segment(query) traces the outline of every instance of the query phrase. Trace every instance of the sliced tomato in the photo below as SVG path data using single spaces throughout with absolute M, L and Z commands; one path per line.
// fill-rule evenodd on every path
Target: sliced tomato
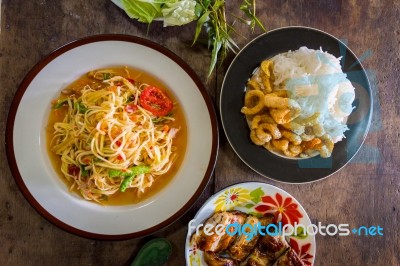
M 157 116 L 164 116 L 168 114 L 172 109 L 173 107 L 173 103 L 171 99 L 160 89 L 151 85 L 143 90 L 140 96 L 140 105 L 145 109 L 149 111 L 153 114 Z

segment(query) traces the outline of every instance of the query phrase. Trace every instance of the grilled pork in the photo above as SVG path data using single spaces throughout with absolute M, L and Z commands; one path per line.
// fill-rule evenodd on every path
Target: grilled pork
M 253 250 L 247 258 L 239 265 L 244 266 L 270 266 L 289 248 L 289 244 L 286 241 L 283 236 L 275 236 L 265 235 L 260 238 L 257 244 Z
M 229 253 L 232 258 L 239 261 L 243 261 L 250 253 L 255 247 L 260 236 L 258 232 L 250 239 L 244 234 L 237 236 L 235 240 L 232 244 L 229 249 Z M 273 215 L 266 216 L 259 219 L 255 216 L 249 215 L 246 219 L 245 224 L 249 224 L 255 227 L 259 223 L 264 226 L 266 226 L 271 223 L 274 217 Z
M 294 249 L 288 249 L 284 254 L 279 257 L 277 261 L 272 265 L 274 266 L 305 266 L 305 265 L 299 257 L 293 250 Z
M 232 259 L 220 256 L 218 254 L 211 252 L 204 252 L 204 259 L 208 266 L 236 266 L 238 265 L 236 261 Z
M 211 216 L 205 223 L 203 227 L 200 231 L 198 235 L 194 234 L 191 241 L 195 243 L 200 250 L 204 251 L 217 252 L 222 251 L 228 249 L 229 245 L 235 240 L 236 235 L 231 236 L 225 233 L 225 229 L 227 225 L 236 223 L 243 224 L 245 220 L 247 215 L 241 212 L 237 211 L 228 211 L 224 212 L 218 212 Z M 224 234 L 218 235 L 215 231 L 217 225 L 222 225 L 223 230 Z M 204 229 L 207 226 L 213 228 L 210 235 L 205 234 Z
M 269 215 L 259 218 L 252 215 L 248 215 L 239 211 L 226 211 L 224 212 L 218 212 L 212 215 L 206 222 L 198 234 L 194 234 L 191 240 L 200 250 L 204 251 L 204 260 L 208 266 L 302 266 L 306 266 L 299 257 L 290 247 L 283 236 L 271 236 L 267 234 L 265 236 L 261 236 L 258 231 L 257 224 L 259 223 L 264 226 L 271 224 L 275 216 Z M 231 236 L 225 232 L 227 225 L 236 223 L 243 225 L 244 223 L 251 225 L 245 230 L 257 230 L 257 232 L 252 232 L 253 236 L 248 238 L 249 234 L 236 234 Z M 216 228 L 224 234 L 216 234 Z M 210 234 L 206 233 L 208 230 Z

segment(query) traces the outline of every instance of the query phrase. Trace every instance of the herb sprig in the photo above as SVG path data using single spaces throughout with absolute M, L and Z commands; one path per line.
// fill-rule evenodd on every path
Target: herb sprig
M 218 62 L 222 63 L 230 51 L 235 53 L 240 49 L 232 38 L 232 33 L 236 33 L 234 28 L 234 24 L 236 20 L 247 24 L 253 32 L 257 26 L 264 31 L 266 30 L 262 23 L 256 15 L 256 0 L 243 0 L 239 7 L 242 15 L 238 16 L 234 14 L 230 14 L 234 19 L 232 24 L 228 23 L 225 7 L 227 0 L 128 0 L 110 0 L 123 8 L 130 17 L 149 24 L 155 19 L 162 18 L 164 22 L 164 26 L 180 26 L 188 23 L 194 20 L 197 20 L 193 43 L 198 42 L 202 32 L 206 32 L 208 49 L 211 50 L 211 58 L 208 73 L 208 77 L 210 77 Z
M 234 41 L 231 36 L 235 31 L 234 27 L 227 22 L 225 7 L 225 0 L 197 0 L 196 10 L 195 13 L 198 17 L 193 44 L 197 41 L 203 28 L 207 34 L 208 40 L 208 47 L 211 51 L 211 60 L 208 73 L 209 77 L 215 68 L 218 61 L 219 60 L 221 64 L 225 59 L 229 51 L 236 53 L 239 49 L 238 45 Z M 236 16 L 233 16 L 240 21 L 247 24 L 254 31 L 256 25 L 266 32 L 266 30 L 261 21 L 256 17 L 256 0 L 244 0 L 240 6 L 240 10 L 245 14 L 247 19 Z

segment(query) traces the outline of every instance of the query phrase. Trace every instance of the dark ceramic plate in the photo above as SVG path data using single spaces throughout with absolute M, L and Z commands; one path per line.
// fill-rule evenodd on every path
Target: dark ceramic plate
M 345 44 L 335 37 L 317 29 L 302 27 L 289 27 L 273 30 L 254 39 L 240 51 L 233 61 L 228 70 L 223 83 L 220 98 L 220 110 L 223 127 L 228 140 L 240 159 L 252 169 L 263 176 L 279 181 L 291 183 L 302 183 L 315 181 L 326 177 L 338 171 L 350 161 L 358 151 L 366 137 L 372 116 L 372 97 L 370 85 L 365 71 L 360 62 L 354 54 Z M 342 69 L 355 88 L 356 97 L 353 103 L 354 109 L 347 122 L 349 130 L 345 132 L 345 139 L 336 144 L 331 157 L 325 159 L 318 156 L 306 159 L 285 159 L 251 143 L 249 136 L 250 132 L 244 116 L 240 111 L 243 104 L 246 83 L 252 73 L 259 65 L 261 61 L 290 50 L 296 50 L 303 46 L 313 49 L 322 49 L 337 57 L 341 56 Z

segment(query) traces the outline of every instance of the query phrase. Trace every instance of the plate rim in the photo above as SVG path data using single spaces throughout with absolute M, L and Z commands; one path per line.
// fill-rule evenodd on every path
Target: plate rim
M 297 202 L 304 211 L 305 217 L 307 219 L 312 223 L 312 222 L 308 213 L 303 206 L 297 199 L 297 198 L 285 190 L 277 186 L 261 181 L 242 181 L 244 182 L 239 182 L 226 186 L 222 188 L 216 192 L 209 198 L 206 200 L 193 217 L 194 220 L 206 206 L 207 205 L 213 200 L 215 200 L 216 196 L 222 192 L 234 187 L 238 187 L 242 185 L 268 186 L 278 190 L 278 191 L 282 191 L 285 193 Z M 190 237 L 189 232 L 190 234 L 189 229 L 188 227 L 185 242 L 185 260 L 187 264 L 187 259 L 189 255 L 188 245 L 188 241 L 190 242 L 191 235 Z M 313 255 L 313 265 L 315 262 L 315 260 L 317 252 L 317 243 L 315 235 L 312 236 L 312 237 L 315 248 L 314 249 L 315 251 Z
M 212 177 L 218 155 L 219 139 L 219 130 L 216 110 L 214 104 L 203 83 L 191 67 L 179 56 L 167 48 L 153 41 L 136 36 L 127 34 L 97 34 L 75 39 L 53 50 L 48 54 L 41 58 L 29 71 L 25 76 L 15 92 L 7 117 L 5 137 L 5 145 L 8 164 L 14 179 L 20 191 L 28 202 L 40 215 L 53 224 L 67 232 L 86 238 L 100 240 L 125 240 L 145 236 L 158 231 L 172 224 L 188 211 L 201 195 Z M 71 50 L 90 43 L 106 42 L 107 41 L 117 41 L 138 44 L 159 52 L 173 61 L 188 75 L 195 84 L 203 99 L 207 107 L 209 117 L 212 136 L 212 142 L 210 156 L 208 160 L 207 168 L 200 184 L 197 189 L 189 199 L 180 209 L 173 211 L 171 215 L 166 219 L 153 226 L 143 230 L 135 232 L 123 234 L 103 234 L 90 232 L 79 229 L 62 221 L 54 216 L 42 206 L 33 196 L 24 181 L 18 168 L 14 150 L 14 124 L 19 105 L 27 89 L 36 76 L 50 63 L 61 55 Z
M 221 89 L 219 99 L 219 114 L 221 118 L 221 124 L 226 137 L 231 147 L 235 153 L 243 163 L 253 171 L 263 177 L 273 181 L 280 182 L 284 184 L 308 184 L 316 182 L 321 181 L 333 175 L 341 170 L 356 156 L 363 145 L 365 141 L 369 131 L 371 124 L 373 112 L 373 102 L 374 98 L 372 94 L 370 81 L 364 67 L 359 59 L 353 51 L 344 43 L 339 39 L 333 35 L 325 31 L 311 27 L 297 25 L 299 26 L 289 26 L 281 27 L 271 30 L 260 35 L 256 37 L 251 40 L 237 53 L 227 69 L 225 73 L 228 73 L 235 62 L 242 52 L 255 41 L 267 35 L 278 31 L 292 29 L 296 29 L 309 30 L 317 32 L 328 36 L 334 39 L 341 45 L 343 45 L 350 54 L 355 57 L 362 70 L 365 74 L 369 92 L 370 99 L 369 108 L 369 115 L 367 125 L 360 144 L 359 146 L 352 156 L 340 167 L 336 170 L 323 177 L 314 180 L 298 182 L 293 182 L 285 181 L 275 178 L 269 176 L 256 169 L 239 154 L 239 153 L 232 143 L 232 142 L 227 133 L 226 127 L 223 121 L 222 102 L 222 97 L 227 75 L 225 74 L 223 81 L 221 85 Z

